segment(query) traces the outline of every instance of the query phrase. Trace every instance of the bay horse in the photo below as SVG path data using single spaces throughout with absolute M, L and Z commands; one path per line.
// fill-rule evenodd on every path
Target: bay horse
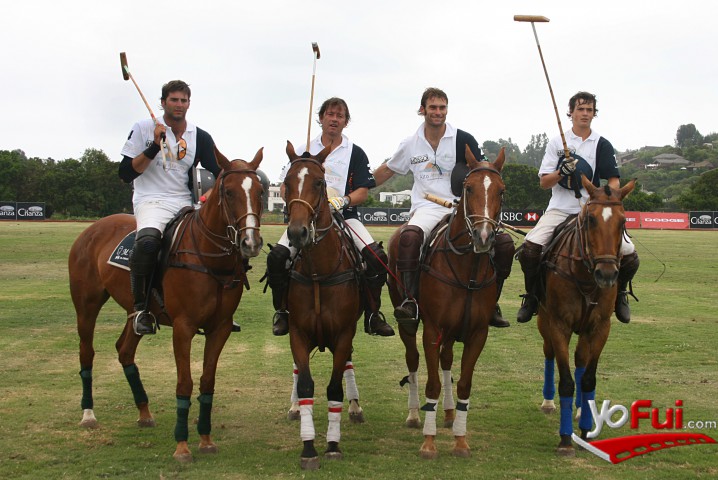
M 542 410 L 547 414 L 555 411 L 554 359 L 559 372 L 560 421 L 558 455 L 575 456 L 573 444 L 572 406 L 575 388 L 581 438 L 585 440 L 592 427 L 592 415 L 588 402 L 595 399 L 596 371 L 599 358 L 609 336 L 611 316 L 614 310 L 620 261 L 620 249 L 625 223 L 625 216 L 622 201 L 635 187 L 634 179 L 618 190 L 608 186 L 596 187 L 582 174 L 582 184 L 590 196 L 578 215 L 569 221 L 545 249 L 542 260 L 542 268 L 545 290 L 540 299 L 537 324 L 543 340 L 545 367 Z M 574 355 L 576 381 L 572 379 L 569 361 L 569 343 L 573 334 L 579 335 Z
M 151 310 L 161 324 L 172 326 L 173 347 L 177 373 L 177 414 L 175 430 L 176 450 L 173 457 L 182 463 L 192 461 L 192 455 L 188 446 L 188 417 L 193 385 L 190 368 L 190 356 L 192 339 L 200 328 L 204 330 L 205 338 L 203 369 L 200 383 L 198 432 L 200 436 L 199 452 L 214 453 L 218 450 L 211 438 L 211 412 L 218 358 L 232 330 L 232 316 L 238 306 L 247 280 L 243 259 L 257 256 L 264 244 L 259 231 L 262 208 L 262 185 L 256 171 L 262 159 L 262 148 L 251 162 L 240 160 L 230 161 L 215 149 L 221 172 L 205 203 L 200 209 L 187 211 L 178 226 L 161 282 L 164 304 L 160 306 L 158 296 L 149 302 Z M 136 228 L 134 215 L 116 214 L 101 219 L 83 231 L 74 243 L 69 255 L 70 292 L 77 316 L 77 326 L 80 342 L 83 417 L 80 426 L 94 429 L 98 424 L 93 410 L 92 375 L 94 355 L 93 340 L 96 320 L 102 307 L 111 296 L 129 314 L 134 311 L 129 271 L 108 264 L 108 260 L 122 239 Z M 142 337 L 134 334 L 132 320 L 128 320 L 115 346 L 139 413 L 138 425 L 144 427 L 156 425 L 135 361 L 135 353 Z
M 460 199 L 454 210 L 444 222 L 440 222 L 430 238 L 426 239 L 419 280 L 419 316 L 423 323 L 423 346 L 428 376 L 425 392 L 427 403 L 422 408 L 425 412 L 424 441 L 420 448 L 421 458 L 433 459 L 439 456 L 434 442 L 436 434 L 436 408 L 442 387 L 439 371 L 440 363 L 443 375 L 443 403 L 445 413 L 444 426 L 453 427 L 454 440 L 453 455 L 470 457 L 470 448 L 466 440 L 466 423 L 474 369 L 488 336 L 489 322 L 495 310 L 497 297 L 496 272 L 492 255 L 499 224 L 503 193 L 505 189 L 501 174 L 506 152 L 501 150 L 495 162 L 478 161 L 467 146 L 466 155 L 469 171 L 465 178 Z M 405 358 L 409 374 L 401 383 L 409 382 L 409 416 L 406 421 L 407 427 L 420 427 L 417 375 L 419 356 L 416 341 L 416 328 L 400 321 L 399 326 L 400 337 L 405 347 Z M 464 343 L 460 376 L 457 386 L 458 405 L 454 404 L 451 373 L 453 358 L 453 345 L 458 340 Z M 395 307 L 401 304 L 403 296 L 398 280 L 393 275 L 388 279 L 390 295 Z M 391 236 L 389 248 L 390 270 L 395 273 L 400 229 Z
M 327 448 L 324 455 L 325 459 L 342 459 L 342 453 L 339 447 L 341 418 L 343 399 L 342 379 L 346 364 L 350 357 L 358 319 L 363 312 L 359 284 L 361 260 L 350 238 L 335 222 L 328 202 L 323 162 L 331 152 L 330 145 L 313 158 L 307 153 L 301 157 L 297 155 L 291 142 L 287 142 L 286 153 L 291 162 L 284 181 L 288 216 L 287 234 L 291 245 L 299 250 L 291 270 L 287 302 L 289 314 L 289 329 L 290 345 L 297 374 L 297 395 L 300 413 L 300 437 L 303 442 L 300 463 L 302 469 L 314 470 L 320 468 L 320 461 L 314 445 L 315 433 L 313 416 L 314 402 L 314 382 L 310 371 L 309 356 L 313 349 L 328 350 L 333 354 L 331 378 L 327 387 L 328 413 Z

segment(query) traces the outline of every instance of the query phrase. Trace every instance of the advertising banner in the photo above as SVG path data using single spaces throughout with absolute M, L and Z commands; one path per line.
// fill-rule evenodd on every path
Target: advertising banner
M 630 230 L 631 229 L 640 229 L 640 212 L 632 212 L 626 211 L 625 216 L 626 222 L 625 227 Z
M 709 229 L 718 228 L 718 212 L 712 211 L 690 211 L 689 214 L 689 221 L 691 229 Z
M 687 213 L 640 212 L 641 229 L 673 229 L 677 230 L 689 228 L 689 217 Z

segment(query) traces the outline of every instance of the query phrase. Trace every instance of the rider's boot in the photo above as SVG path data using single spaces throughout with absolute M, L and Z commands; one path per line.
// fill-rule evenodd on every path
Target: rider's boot
M 526 293 L 522 295 L 523 299 L 522 305 L 517 314 L 517 321 L 520 323 L 528 322 L 537 311 L 539 302 L 537 295 L 541 256 L 543 246 L 526 240 L 519 255 L 519 259 L 524 275 Z
M 381 295 L 382 289 L 387 279 L 387 267 L 388 259 L 381 243 L 373 242 L 362 249 L 361 253 L 366 263 L 365 280 L 365 297 L 364 301 L 365 309 L 365 315 L 364 324 L 365 332 L 371 335 L 388 336 L 393 336 L 395 333 L 391 326 L 386 322 L 384 315 L 380 312 L 381 302 Z
M 242 258 L 242 260 L 244 268 L 245 276 L 252 268 L 252 267 L 249 263 L 249 259 L 247 258 Z M 232 327 L 231 331 L 234 332 L 240 332 L 241 330 L 241 326 L 233 319 L 232 323 Z
M 639 259 L 637 253 L 635 252 L 623 256 L 620 265 L 617 283 L 618 285 L 618 291 L 615 306 L 615 314 L 618 320 L 624 323 L 630 323 L 630 310 L 628 300 L 628 294 L 638 301 L 633 293 L 632 286 L 632 280 L 639 267 Z
M 408 330 L 416 332 L 418 328 L 419 314 L 417 301 L 419 286 L 419 278 L 420 256 L 424 233 L 420 227 L 412 225 L 406 225 L 400 233 L 397 258 L 397 271 L 400 273 L 405 295 L 402 304 L 394 308 L 394 315 L 399 323 L 405 326 Z
M 288 312 L 286 308 L 286 300 L 289 281 L 289 268 L 290 250 L 285 246 L 277 243 L 270 251 L 267 257 L 267 282 L 272 291 L 273 305 L 275 309 L 275 313 L 273 317 L 273 326 L 272 331 L 275 336 L 287 335 L 289 329 L 288 320 Z
M 134 298 L 134 312 L 128 316 L 133 322 L 133 329 L 136 335 L 156 334 L 156 320 L 154 316 L 149 310 L 148 296 L 151 289 L 151 280 L 157 261 L 158 254 L 161 247 L 161 232 L 154 228 L 143 228 L 137 232 L 133 249 L 129 257 L 131 291 Z
M 488 324 L 493 327 L 500 328 L 510 327 L 510 323 L 503 318 L 500 307 L 498 303 L 501 294 L 505 279 L 510 276 L 515 248 L 512 237 L 506 233 L 501 233 L 496 236 L 494 251 L 494 264 L 496 272 L 497 294 L 497 304 L 493 315 Z

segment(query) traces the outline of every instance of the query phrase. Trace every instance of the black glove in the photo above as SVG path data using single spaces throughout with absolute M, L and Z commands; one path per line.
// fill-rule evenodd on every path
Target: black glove
M 560 176 L 568 176 L 572 175 L 575 171 L 577 163 L 577 160 L 571 157 L 569 157 L 563 161 L 559 169 Z

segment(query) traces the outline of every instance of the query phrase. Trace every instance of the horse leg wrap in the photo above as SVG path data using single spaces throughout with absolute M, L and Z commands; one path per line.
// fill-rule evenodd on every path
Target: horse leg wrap
M 585 367 L 576 367 L 574 372 L 575 386 L 576 386 L 575 403 L 576 408 L 581 408 L 582 404 L 582 387 L 581 389 L 582 382 L 582 378 L 585 372 Z
M 342 402 L 332 401 L 328 401 L 328 419 L 327 442 L 339 442 L 341 437 L 340 430 L 340 425 L 342 410 Z
M 442 405 L 444 410 L 452 410 L 456 408 L 454 401 L 453 392 L 453 384 L 451 372 L 450 370 L 442 370 L 442 375 L 443 379 L 442 383 L 443 397 L 443 401 Z
M 293 385 L 292 392 L 290 398 L 291 403 L 298 402 L 297 386 L 298 382 L 298 369 L 296 365 L 297 364 L 293 364 Z
M 191 404 L 190 397 L 188 396 L 181 396 L 179 395 L 176 397 L 177 401 L 177 409 L 176 411 L 177 415 L 174 435 L 176 442 L 188 441 L 188 417 Z
M 426 435 L 435 436 L 437 431 L 436 422 L 436 407 L 438 403 L 438 399 L 428 399 L 427 397 L 426 401 L 427 403 L 420 409 L 425 412 L 425 421 L 423 429 L 423 434 Z
M 543 394 L 543 398 L 547 400 L 553 400 L 555 396 L 555 379 L 554 374 L 555 368 L 555 364 L 553 359 L 545 359 L 544 368 L 544 379 Z
M 418 376 L 417 372 L 410 372 L 408 376 L 409 389 L 408 402 L 408 409 L 418 409 L 419 407 L 418 381 Z
M 463 400 L 459 399 L 457 404 L 456 411 L 456 417 L 453 424 L 453 432 L 454 436 L 465 436 L 467 431 L 467 418 L 469 406 L 469 399 Z
M 572 416 L 573 398 L 571 397 L 560 397 L 560 435 L 566 435 L 570 436 L 573 432 Z
M 148 403 L 148 398 L 147 396 L 140 378 L 139 372 L 135 363 L 122 368 L 133 394 L 134 399 L 136 406 L 144 403 Z
M 211 415 L 213 399 L 213 394 L 205 393 L 199 395 L 198 399 L 199 403 L 199 417 L 197 426 L 197 430 L 200 435 L 209 435 L 211 432 Z
M 359 401 L 359 395 L 357 386 L 356 381 L 354 369 L 352 361 L 347 361 L 344 368 L 343 377 L 345 381 L 347 398 L 348 401 L 355 400 Z
M 81 377 L 82 385 L 82 392 L 81 407 L 83 410 L 88 409 L 92 409 L 94 405 L 93 401 L 92 390 L 92 368 L 82 368 L 79 373 Z
M 314 398 L 303 398 L 299 400 L 300 410 L 300 437 L 302 441 L 311 441 L 315 439 L 315 430 L 313 420 L 313 414 Z
M 589 405 L 589 401 L 595 400 L 595 390 L 590 392 L 583 392 L 582 395 L 581 413 L 581 417 L 579 421 L 579 428 L 582 430 L 588 431 L 592 430 L 593 426 L 593 418 L 591 409 Z

